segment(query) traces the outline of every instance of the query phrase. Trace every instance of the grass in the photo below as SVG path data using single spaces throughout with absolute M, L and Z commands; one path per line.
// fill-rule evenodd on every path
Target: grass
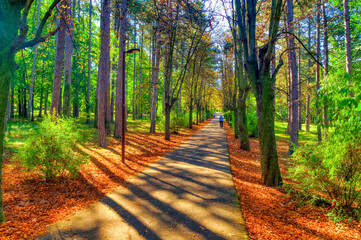
M 36 118 L 35 122 L 29 122 L 22 118 L 14 118 L 7 122 L 7 128 L 5 133 L 4 146 L 13 152 L 17 152 L 17 149 L 23 144 L 25 139 L 29 137 L 35 130 L 38 125 L 42 120 L 41 118 Z M 149 116 L 144 115 L 142 119 L 133 120 L 131 114 L 129 114 L 127 120 L 127 130 L 131 132 L 137 132 L 148 133 L 150 128 L 150 120 Z M 93 128 L 94 124 L 92 120 L 90 124 L 85 124 L 85 119 L 80 117 L 78 127 L 80 131 L 83 138 L 85 138 L 85 141 L 96 142 L 97 136 L 97 129 Z M 164 132 L 164 125 L 162 117 L 157 117 L 156 130 L 157 133 L 161 133 Z M 114 130 L 114 124 L 111 125 L 112 130 Z
M 313 143 L 317 144 L 317 126 L 312 124 L 310 126 L 310 131 L 306 133 L 305 128 L 306 130 L 305 124 L 302 124 L 302 130 L 299 131 L 299 143 L 302 144 L 309 143 L 313 144 Z M 277 140 L 289 142 L 290 138 L 290 137 L 288 133 L 286 133 L 287 126 L 287 122 L 280 122 L 276 121 L 275 124 L 275 132 L 276 138 Z
M 311 124 L 310 127 L 310 131 L 306 133 L 305 128 L 306 130 L 305 124 L 302 124 L 302 130 L 299 130 L 299 136 L 298 134 L 299 140 L 299 144 L 303 145 L 304 144 L 308 143 L 309 144 L 317 144 L 317 125 Z M 276 138 L 277 140 L 289 142 L 290 140 L 290 136 L 286 132 L 287 126 L 287 122 L 280 122 L 276 121 L 275 124 L 275 132 Z M 334 131 L 335 130 L 331 128 L 329 131 L 330 133 Z

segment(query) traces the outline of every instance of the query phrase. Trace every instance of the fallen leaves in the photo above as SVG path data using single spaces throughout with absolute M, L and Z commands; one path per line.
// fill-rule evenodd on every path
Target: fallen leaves
M 258 139 L 250 139 L 251 152 L 239 150 L 239 139 L 235 139 L 234 135 L 228 124 L 225 124 L 230 155 L 232 171 L 236 189 L 239 195 L 243 214 L 251 239 L 361 239 L 361 223 L 355 221 L 350 224 L 333 222 L 325 216 L 330 209 L 306 205 L 299 206 L 295 202 L 291 202 L 285 191 L 281 188 L 272 188 L 261 185 L 260 149 L 259 148 Z M 290 165 L 287 154 L 288 146 L 287 142 L 277 142 L 277 147 L 279 155 L 279 162 L 281 170 L 283 176 L 287 176 L 287 170 Z M 285 184 L 292 184 L 294 183 L 284 177 Z
M 106 139 L 108 147 L 104 148 L 97 147 L 94 143 L 88 143 L 81 148 L 84 153 L 90 155 L 90 164 L 82 165 L 78 179 L 67 178 L 61 179 L 55 182 L 46 182 L 41 177 L 40 173 L 26 172 L 19 163 L 13 161 L 11 152 L 7 150 L 3 167 L 3 183 L 2 181 L 4 210 L 7 221 L 0 225 L 0 239 L 31 239 L 46 232 L 48 226 L 73 214 L 92 203 L 98 200 L 118 186 L 125 185 L 140 172 L 144 170 L 147 166 L 178 146 L 195 133 L 208 122 L 194 126 L 194 129 L 184 131 L 179 134 L 172 134 L 171 141 L 164 140 L 164 135 L 160 133 L 154 134 L 138 132 L 128 132 L 126 136 L 126 164 L 121 163 L 121 141 L 111 138 Z

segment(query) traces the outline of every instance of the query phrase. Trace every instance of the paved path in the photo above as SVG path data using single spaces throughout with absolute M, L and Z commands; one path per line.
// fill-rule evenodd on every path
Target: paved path
M 189 140 L 157 162 L 149 166 L 144 172 L 139 174 L 136 180 L 127 188 L 122 187 L 105 196 L 102 200 L 79 212 L 68 220 L 49 227 L 49 233 L 38 238 L 42 240 L 49 239 L 112 239 L 117 240 L 140 239 L 164 240 L 197 239 L 249 239 L 243 218 L 238 203 L 230 169 L 228 150 L 224 129 L 219 127 L 218 119 L 214 119 Z

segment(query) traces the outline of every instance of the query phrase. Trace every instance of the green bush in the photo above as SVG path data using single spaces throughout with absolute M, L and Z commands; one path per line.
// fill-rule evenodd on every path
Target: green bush
M 224 112 L 223 115 L 225 121 L 227 121 L 228 125 L 229 123 L 231 127 L 234 128 L 234 124 L 233 117 L 234 117 L 233 115 L 233 111 L 229 111 L 231 110 Z
M 257 113 L 255 108 L 249 108 L 247 112 L 247 122 L 248 132 L 250 137 L 258 137 L 258 122 Z
M 156 126 L 158 131 L 164 132 L 165 128 L 165 119 L 164 115 L 158 115 L 160 116 L 156 116 Z
M 178 133 L 180 128 L 186 128 L 188 125 L 188 119 L 187 114 L 177 113 L 172 111 L 170 121 L 170 126 L 171 132 L 173 132 Z
M 77 129 L 77 125 L 75 121 L 71 119 L 64 119 L 53 117 L 46 117 L 38 126 L 30 137 L 26 139 L 25 143 L 19 150 L 17 157 L 20 159 L 24 166 L 30 170 L 36 169 L 41 171 L 47 181 L 54 180 L 57 176 L 62 175 L 64 176 L 68 171 L 73 177 L 77 175 L 79 166 L 87 161 L 86 159 L 80 152 L 77 145 L 83 138 Z
M 294 155 L 295 163 L 295 167 L 290 169 L 291 177 L 297 181 L 302 192 L 307 196 L 320 198 L 322 193 L 326 193 L 329 200 L 335 208 L 336 215 L 351 215 L 359 217 L 359 209 L 361 205 L 361 196 L 360 192 L 361 186 L 361 139 L 358 134 L 354 135 L 349 133 L 355 131 L 339 131 L 332 135 L 325 141 L 321 144 L 316 146 L 307 146 L 298 148 Z

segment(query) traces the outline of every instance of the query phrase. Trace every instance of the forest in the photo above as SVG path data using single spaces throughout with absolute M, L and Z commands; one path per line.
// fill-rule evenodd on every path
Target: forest
M 47 231 L 47 227 L 98 201 L 118 187 L 125 186 L 148 167 L 190 139 L 222 114 L 225 120 L 225 134 L 231 171 L 237 195 L 250 239 L 361 239 L 361 86 L 360 82 L 361 2 L 352 0 L 134 0 L 0 0 L 0 130 L 0 239 L 33 239 Z

